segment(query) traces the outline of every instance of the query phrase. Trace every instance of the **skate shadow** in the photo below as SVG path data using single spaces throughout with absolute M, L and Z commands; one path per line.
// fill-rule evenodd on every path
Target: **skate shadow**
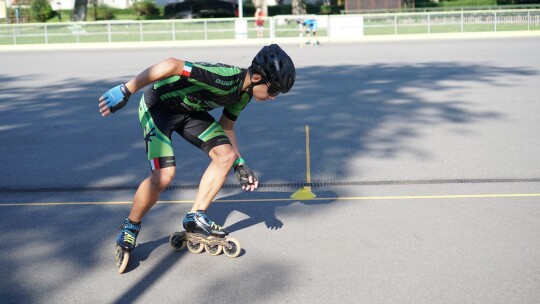
M 110 303 L 136 303 L 142 294 L 149 290 L 168 272 L 173 269 L 173 265 L 177 263 L 184 255 L 187 250 L 179 252 L 176 252 L 171 249 L 160 261 L 141 278 L 137 281 L 134 281 L 134 285 L 121 294 L 114 300 Z M 140 266 L 141 262 L 145 261 L 153 250 L 167 242 L 168 242 L 169 235 L 158 240 L 148 242 L 138 245 L 136 249 L 132 252 L 133 256 L 130 256 L 130 260 L 127 268 L 124 274 L 131 272 Z
M 289 198 L 293 192 L 282 192 L 273 191 L 269 192 L 261 192 L 241 193 L 222 197 L 216 200 L 210 207 L 207 212 L 212 219 L 219 223 L 225 223 L 232 213 L 240 213 L 247 217 L 243 219 L 225 227 L 225 229 L 232 233 L 245 229 L 263 222 L 268 230 L 280 230 L 286 223 L 277 217 L 276 211 L 281 208 L 286 208 L 283 211 L 289 214 L 297 213 L 299 217 L 304 216 L 309 216 L 311 212 L 315 212 L 318 208 L 310 208 L 330 204 L 336 201 L 337 194 L 332 191 L 320 191 L 316 192 L 317 198 L 312 200 L 301 200 Z M 299 208 L 291 208 L 288 211 L 287 208 L 296 203 L 302 204 Z
M 304 216 L 309 216 L 311 211 L 315 212 L 316 206 L 327 205 L 335 201 L 337 194 L 331 191 L 317 191 L 317 198 L 313 200 L 301 200 L 289 198 L 293 192 L 289 191 L 280 192 L 276 191 L 268 192 L 254 192 L 248 193 L 244 192 L 236 194 L 225 196 L 218 199 L 213 203 L 207 212 L 212 219 L 218 223 L 225 223 L 232 213 L 241 213 L 245 218 L 225 227 L 231 233 L 239 231 L 264 222 L 267 229 L 272 230 L 279 230 L 286 224 L 276 216 L 276 211 L 280 208 L 285 208 L 289 207 L 293 204 L 299 203 L 301 207 L 293 210 L 285 210 L 288 214 L 293 213 L 297 213 L 299 217 Z M 128 273 L 138 268 L 142 262 L 146 261 L 154 250 L 163 245 L 169 243 L 169 234 L 159 239 L 143 243 L 138 244 L 135 250 L 130 253 L 130 259 L 127 267 L 124 273 Z M 238 257 L 242 257 L 247 253 L 243 247 Z M 179 254 L 184 254 L 189 251 L 185 249 Z
M 169 240 L 169 235 L 162 238 L 157 240 L 156 240 L 143 243 L 137 244 L 136 248 L 130 253 L 129 262 L 126 269 L 124 273 L 128 273 L 136 269 L 140 266 L 142 262 L 146 261 L 150 255 L 155 249 L 164 244 L 168 244 Z

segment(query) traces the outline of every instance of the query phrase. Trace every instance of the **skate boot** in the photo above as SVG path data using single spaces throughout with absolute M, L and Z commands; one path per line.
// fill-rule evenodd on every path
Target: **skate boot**
M 141 228 L 141 223 L 136 223 L 132 222 L 127 218 L 120 227 L 121 229 L 116 238 L 117 243 L 124 251 L 131 252 L 135 247 L 136 243 L 136 239 L 138 235 Z
M 183 225 L 187 232 L 196 233 L 203 233 L 210 236 L 218 237 L 222 238 L 227 236 L 230 233 L 214 222 L 208 218 L 205 212 L 200 210 L 194 213 L 188 213 L 183 221 Z
M 227 256 L 232 258 L 239 257 L 241 250 L 240 244 L 236 239 L 228 237 L 229 232 L 225 230 L 207 217 L 205 211 L 199 210 L 200 211 L 188 213 L 183 222 L 183 226 L 186 231 L 178 232 L 173 233 L 169 238 L 169 242 L 174 251 L 180 251 L 187 247 L 190 252 L 198 254 L 205 250 L 212 256 L 219 255 L 222 251 Z
M 115 257 L 119 273 L 124 273 L 127 267 L 129 259 L 130 252 L 135 248 L 137 236 L 141 228 L 141 223 L 136 223 L 132 222 L 127 218 L 120 227 L 121 229 L 116 238 L 116 242 Z

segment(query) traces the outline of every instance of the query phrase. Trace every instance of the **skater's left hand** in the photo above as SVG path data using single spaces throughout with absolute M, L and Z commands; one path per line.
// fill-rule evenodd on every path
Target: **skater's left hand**
M 235 175 L 240 183 L 243 189 L 247 191 L 251 191 L 255 190 L 258 186 L 258 180 L 255 176 L 253 172 L 245 163 L 237 164 L 234 168 Z

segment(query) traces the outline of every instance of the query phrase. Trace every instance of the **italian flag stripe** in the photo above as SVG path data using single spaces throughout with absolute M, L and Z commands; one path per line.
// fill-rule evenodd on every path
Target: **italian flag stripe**
M 185 61 L 184 63 L 184 67 L 182 72 L 182 76 L 187 77 L 189 77 L 191 73 L 193 63 Z
M 159 158 L 155 158 L 150 160 L 151 170 L 153 170 L 151 171 L 160 170 Z

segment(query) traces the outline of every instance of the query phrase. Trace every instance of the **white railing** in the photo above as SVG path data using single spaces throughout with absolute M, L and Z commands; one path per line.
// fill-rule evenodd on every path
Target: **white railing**
M 60 23 L 6 24 L 0 25 L 0 45 L 76 43 L 103 43 L 165 41 L 184 41 L 248 39 L 258 39 L 257 31 L 255 27 L 253 18 L 225 18 L 221 19 L 181 19 L 142 21 L 100 21 L 94 22 Z M 509 31 L 531 31 L 540 30 L 540 9 L 528 9 L 524 10 L 506 10 L 439 12 L 351 15 L 323 15 L 311 16 L 319 21 L 318 38 L 327 41 L 334 41 L 342 39 L 354 40 L 370 35 L 430 34 L 439 33 Z M 266 18 L 263 38 L 295 38 L 301 34 L 300 28 L 295 20 L 301 16 L 286 15 Z
M 364 17 L 364 25 L 365 35 L 376 34 L 391 34 L 395 35 L 402 34 L 427 33 L 468 32 L 523 31 L 540 30 L 540 10 L 537 9 L 533 10 L 513 10 L 501 11 L 497 10 L 487 11 L 467 11 L 445 12 L 414 13 L 388 14 L 368 15 Z

